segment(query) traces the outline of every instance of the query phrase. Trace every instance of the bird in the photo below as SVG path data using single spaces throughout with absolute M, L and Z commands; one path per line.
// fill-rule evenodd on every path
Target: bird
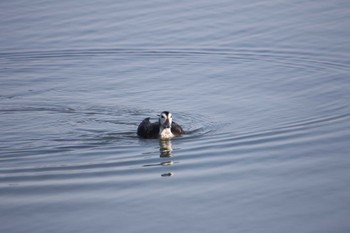
M 150 121 L 150 117 L 144 119 L 139 125 L 137 129 L 137 135 L 142 138 L 150 139 L 154 138 L 167 139 L 171 139 L 175 137 L 180 136 L 185 133 L 181 126 L 176 123 L 172 120 L 172 114 L 168 111 L 164 111 L 159 115 L 159 119 L 158 122 L 155 122 L 151 123 Z

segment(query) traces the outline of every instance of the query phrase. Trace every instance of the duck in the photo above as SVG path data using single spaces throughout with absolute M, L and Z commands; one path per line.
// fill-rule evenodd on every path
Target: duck
M 172 120 L 172 114 L 168 111 L 163 111 L 159 116 L 158 122 L 154 122 L 152 124 L 150 121 L 150 117 L 144 119 L 139 125 L 137 129 L 137 135 L 142 138 L 149 139 L 159 138 L 160 139 L 171 139 L 180 136 L 185 133 L 181 126 L 176 123 Z

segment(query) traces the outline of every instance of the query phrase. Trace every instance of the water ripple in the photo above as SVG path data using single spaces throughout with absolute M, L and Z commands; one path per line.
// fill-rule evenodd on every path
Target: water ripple
M 130 59 L 130 57 L 147 58 L 161 59 L 164 58 L 179 58 L 192 59 L 204 57 L 208 57 L 227 60 L 225 62 L 248 62 L 261 61 L 275 63 L 282 66 L 287 66 L 297 68 L 311 68 L 316 70 L 320 69 L 348 71 L 350 70 L 350 64 L 345 53 L 343 57 L 338 53 L 333 55 L 328 51 L 327 53 L 317 52 L 312 52 L 292 50 L 273 50 L 252 48 L 244 49 L 243 48 L 232 50 L 217 48 L 208 48 L 190 49 L 192 48 L 180 49 L 163 48 L 161 49 L 145 48 L 129 49 L 115 48 L 113 49 L 87 49 L 65 50 L 32 51 L 10 52 L 4 52 L 0 53 L 1 58 L 0 63 L 6 64 L 16 61 L 27 61 L 53 59 L 61 58 L 70 59 L 75 59 L 90 58 L 95 56 L 100 57 L 119 57 L 125 59 Z

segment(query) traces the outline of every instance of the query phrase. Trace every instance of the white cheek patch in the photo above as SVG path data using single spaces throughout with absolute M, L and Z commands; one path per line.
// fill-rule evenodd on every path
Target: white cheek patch
M 165 120 L 166 118 L 167 120 L 167 116 L 164 114 L 163 113 L 161 119 L 160 117 L 161 123 L 162 124 L 164 124 Z
M 172 123 L 172 116 L 170 112 L 168 115 L 168 119 L 170 124 Z

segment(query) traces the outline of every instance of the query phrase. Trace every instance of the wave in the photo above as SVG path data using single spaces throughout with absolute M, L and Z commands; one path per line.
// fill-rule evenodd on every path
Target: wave
M 196 58 L 207 57 L 223 59 L 223 62 L 253 62 L 257 60 L 266 62 L 275 63 L 281 66 L 285 66 L 301 68 L 323 69 L 337 71 L 337 70 L 350 71 L 350 65 L 347 59 L 347 54 L 333 54 L 329 52 L 301 51 L 289 49 L 270 49 L 248 48 L 233 49 L 221 48 L 209 48 L 204 48 L 118 48 L 106 48 L 84 49 L 50 50 L 16 51 L 14 52 L 0 52 L 0 63 L 6 63 L 6 61 L 37 60 L 62 58 L 69 59 L 76 59 L 87 58 L 96 56 L 101 57 L 118 57 L 124 59 L 131 57 L 153 57 L 157 59 L 164 58 Z

